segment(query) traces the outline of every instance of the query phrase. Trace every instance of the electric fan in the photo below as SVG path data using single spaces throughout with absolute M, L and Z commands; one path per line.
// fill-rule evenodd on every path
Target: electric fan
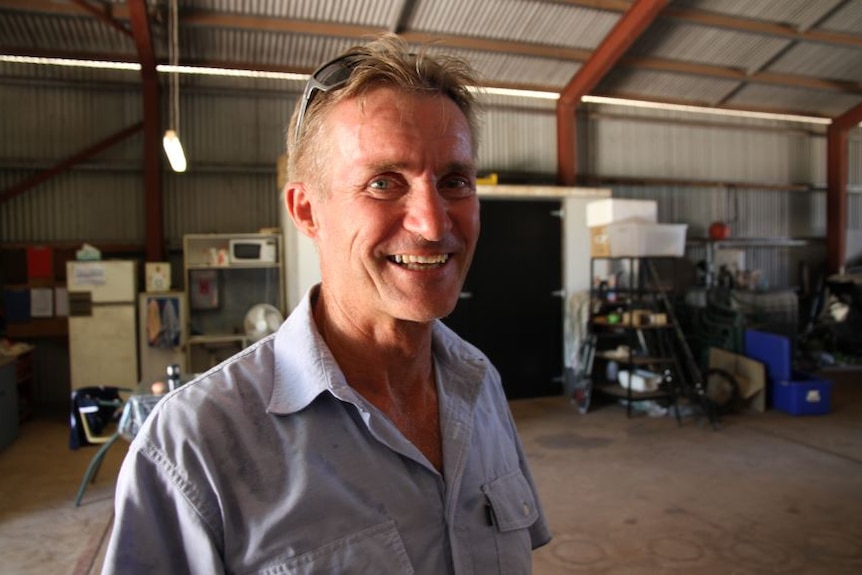
M 279 310 L 275 306 L 268 304 L 262 303 L 253 305 L 246 314 L 243 322 L 246 335 L 252 343 L 257 341 L 278 330 L 283 318 Z

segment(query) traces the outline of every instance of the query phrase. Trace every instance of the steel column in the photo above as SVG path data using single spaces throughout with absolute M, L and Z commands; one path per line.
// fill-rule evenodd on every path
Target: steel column
M 134 38 L 141 64 L 144 133 L 143 152 L 143 171 L 145 202 L 145 252 L 147 261 L 160 261 L 164 259 L 164 242 L 163 197 L 161 185 L 161 174 L 159 86 L 146 0 L 129 0 L 128 4 Z

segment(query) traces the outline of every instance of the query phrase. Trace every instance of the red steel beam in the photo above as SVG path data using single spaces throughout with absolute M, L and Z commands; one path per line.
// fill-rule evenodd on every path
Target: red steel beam
M 855 107 L 850 109 L 840 116 L 833 119 L 832 125 L 843 131 L 848 131 L 858 126 L 862 121 L 862 104 L 860 104 Z
M 841 272 L 846 262 L 846 242 L 848 203 L 847 191 L 849 160 L 849 131 L 862 122 L 862 103 L 833 120 L 827 131 L 827 216 L 826 229 L 827 271 L 832 274 Z
M 557 135 L 558 171 L 557 180 L 560 185 L 574 185 L 576 181 L 576 129 L 575 110 L 582 97 L 590 92 L 623 56 L 628 49 L 650 25 L 667 4 L 669 0 L 636 0 L 621 17 L 610 32 L 563 90 L 557 105 Z
M 143 164 L 145 216 L 145 255 L 147 261 L 163 261 L 164 255 L 163 196 L 161 185 L 161 158 L 159 142 L 160 136 L 159 85 L 146 0 L 129 0 L 128 5 L 134 39 L 141 65 L 144 134 L 143 143 Z
M 86 149 L 67 158 L 50 168 L 0 193 L 0 204 L 1 204 L 49 180 L 124 140 L 140 131 L 144 124 L 140 122 L 116 133 Z

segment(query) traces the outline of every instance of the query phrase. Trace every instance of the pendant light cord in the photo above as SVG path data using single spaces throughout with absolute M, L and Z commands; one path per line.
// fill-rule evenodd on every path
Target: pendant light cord
M 170 0 L 169 37 L 169 62 L 175 69 L 178 64 L 179 57 L 178 50 L 178 0 Z M 170 127 L 179 134 L 179 84 L 178 73 L 174 68 L 169 77 L 170 115 Z

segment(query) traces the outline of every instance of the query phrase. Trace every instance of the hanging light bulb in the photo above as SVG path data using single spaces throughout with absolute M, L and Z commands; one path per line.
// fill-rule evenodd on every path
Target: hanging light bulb
M 176 172 L 183 172 L 187 169 L 187 164 L 181 142 L 175 130 L 169 129 L 165 133 L 163 140 L 163 146 L 172 169 Z
M 176 172 L 185 172 L 187 164 L 183 148 L 177 132 L 179 125 L 179 80 L 175 71 L 169 77 L 170 103 L 169 126 L 171 126 L 165 133 L 163 140 L 163 146 L 172 169 Z M 176 67 L 178 62 L 178 37 L 177 0 L 171 0 L 171 11 L 169 25 L 169 59 L 172 66 Z

